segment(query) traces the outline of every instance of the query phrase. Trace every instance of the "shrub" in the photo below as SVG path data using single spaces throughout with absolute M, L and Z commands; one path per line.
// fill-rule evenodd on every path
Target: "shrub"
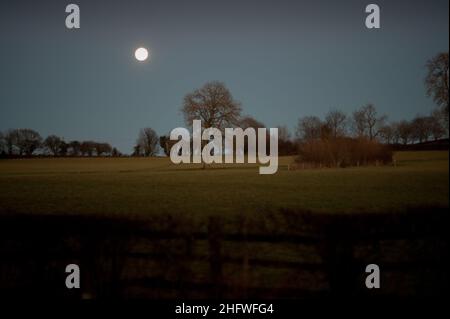
M 299 143 L 299 155 L 296 160 L 297 163 L 307 164 L 308 167 L 342 167 L 366 165 L 370 165 L 387 164 L 392 162 L 392 150 L 387 146 L 375 141 L 363 138 L 356 139 L 345 137 L 338 137 L 331 139 L 313 139 Z

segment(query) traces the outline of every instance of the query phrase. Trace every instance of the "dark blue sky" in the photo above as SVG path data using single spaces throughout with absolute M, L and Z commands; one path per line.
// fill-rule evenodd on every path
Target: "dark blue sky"
M 299 116 L 323 115 L 333 107 L 349 112 L 370 101 L 393 120 L 412 117 L 418 113 L 428 113 L 433 107 L 433 101 L 426 97 L 423 84 L 426 60 L 439 52 L 448 51 L 449 38 L 448 0 L 420 1 L 234 1 L 195 1 L 114 1 L 72 0 L 81 7 L 81 29 L 73 31 L 65 28 L 65 7 L 70 1 L 2 1 L 0 5 L 0 130 L 18 127 L 34 128 L 44 136 L 54 133 L 67 139 L 91 139 L 110 142 L 124 152 L 130 152 L 140 128 L 150 126 L 163 135 L 178 126 L 185 126 L 180 111 L 183 96 L 208 81 L 217 80 L 225 82 L 236 99 L 242 102 L 244 111 L 270 126 L 285 124 L 293 131 Z M 365 29 L 365 5 L 376 2 L 381 8 L 381 30 Z M 151 62 L 142 64 L 134 59 L 134 49 L 140 46 L 150 48 L 152 56 Z

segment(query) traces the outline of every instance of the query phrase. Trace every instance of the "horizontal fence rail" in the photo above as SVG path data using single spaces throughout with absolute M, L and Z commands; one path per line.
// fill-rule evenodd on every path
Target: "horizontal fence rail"
M 325 216 L 291 211 L 275 212 L 287 218 L 298 218 L 284 227 L 267 229 L 243 217 L 233 223 L 219 217 L 209 217 L 205 225 L 195 225 L 186 219 L 165 217 L 158 221 L 134 221 L 106 218 L 91 218 L 75 216 L 0 216 L 0 293 L 11 295 L 46 295 L 73 298 L 237 298 L 295 298 L 325 296 L 354 296 L 375 295 L 384 296 L 423 295 L 436 295 L 448 288 L 449 245 L 446 233 L 448 214 L 445 209 L 434 208 L 425 210 L 417 209 L 399 214 Z M 82 289 L 76 292 L 64 288 L 64 266 L 70 263 L 79 264 L 82 272 Z M 379 265 L 382 273 L 382 284 L 387 287 L 376 291 L 365 288 L 365 267 L 372 263 Z

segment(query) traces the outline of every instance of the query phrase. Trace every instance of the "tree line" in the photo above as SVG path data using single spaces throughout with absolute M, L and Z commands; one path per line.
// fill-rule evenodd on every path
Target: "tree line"
M 122 154 L 108 143 L 91 141 L 79 141 L 75 140 L 67 142 L 61 137 L 54 135 L 49 135 L 44 140 L 37 131 L 30 129 L 10 129 L 4 132 L 0 132 L 0 154 L 4 156 L 14 157 L 21 156 L 31 156 L 36 155 L 61 157 L 68 156 L 121 156 Z
M 425 82 L 426 93 L 436 102 L 436 109 L 427 115 L 417 115 L 411 120 L 389 121 L 387 115 L 379 113 L 375 105 L 370 103 L 361 107 L 349 114 L 337 109 L 330 110 L 323 119 L 316 116 L 303 116 L 299 120 L 293 137 L 286 126 L 279 126 L 279 155 L 292 155 L 300 153 L 314 140 L 317 148 L 317 141 L 327 141 L 328 144 L 333 143 L 344 149 L 349 149 L 348 144 L 354 145 L 350 148 L 364 148 L 382 149 L 377 143 L 385 145 L 404 145 L 442 139 L 449 136 L 448 101 L 448 53 L 441 53 L 429 60 L 426 65 L 428 72 Z M 184 98 L 181 111 L 185 119 L 186 125 L 191 126 L 192 120 L 197 119 L 202 120 L 203 129 L 211 127 L 216 127 L 223 131 L 225 127 L 258 128 L 266 127 L 263 123 L 248 115 L 242 115 L 242 108 L 239 102 L 234 100 L 230 92 L 222 82 L 209 82 L 202 87 L 187 94 Z M 158 137 L 155 131 L 150 128 L 141 130 L 135 148 L 134 154 L 142 156 L 156 154 L 160 147 L 167 156 L 174 142 L 170 140 L 168 134 Z M 364 142 L 364 147 L 354 141 Z M 380 156 L 385 159 L 386 155 Z
M 448 120 L 445 116 L 444 109 L 437 108 L 428 115 L 418 115 L 409 121 L 405 120 L 389 122 L 387 115 L 379 114 L 377 108 L 372 104 L 368 104 L 356 110 L 350 115 L 336 109 L 331 110 L 326 114 L 324 119 L 314 116 L 307 116 L 299 118 L 295 134 L 298 140 L 302 141 L 327 136 L 330 138 L 346 137 L 363 138 L 373 141 L 375 140 L 388 145 L 420 143 L 435 140 L 435 141 L 448 136 Z
M 427 115 L 418 115 L 411 120 L 389 121 L 387 115 L 379 113 L 374 104 L 369 103 L 348 114 L 338 109 L 332 109 L 322 118 L 315 116 L 305 116 L 299 118 L 293 137 L 286 126 L 279 126 L 279 155 L 294 155 L 299 154 L 305 158 L 330 157 L 326 162 L 341 163 L 346 162 L 350 165 L 360 162 L 361 158 L 381 152 L 378 156 L 384 161 L 388 156 L 380 145 L 405 145 L 436 140 L 449 136 L 448 101 L 448 53 L 440 53 L 428 61 L 426 65 L 428 71 L 425 81 L 426 93 L 436 102 L 436 109 Z M 262 128 L 266 126 L 251 116 L 242 114 L 241 104 L 235 100 L 223 82 L 213 81 L 185 95 L 181 109 L 187 126 L 190 127 L 193 119 L 201 119 L 203 129 L 215 127 L 223 131 L 227 127 Z M 108 143 L 100 143 L 92 141 L 71 141 L 66 143 L 62 138 L 51 134 L 44 141 L 37 131 L 29 129 L 12 129 L 0 134 L 0 155 L 30 156 L 37 153 L 58 156 L 118 156 L 123 155 Z M 160 136 L 151 127 L 140 129 L 131 156 L 154 156 L 163 153 L 169 156 L 171 146 L 176 142 L 170 140 L 168 134 Z M 346 154 L 331 156 L 330 154 L 343 153 L 338 150 L 344 148 Z
M 337 109 L 330 110 L 323 119 L 316 116 L 306 116 L 299 118 L 294 136 L 293 137 L 286 126 L 278 126 L 279 155 L 296 155 L 299 151 L 299 146 L 308 141 L 321 139 L 334 140 L 341 138 L 362 138 L 388 145 L 403 145 L 426 142 L 432 140 L 438 140 L 448 136 L 448 119 L 445 115 L 445 109 L 438 108 L 428 115 L 418 115 L 410 121 L 404 120 L 389 123 L 386 115 L 380 115 L 376 107 L 372 104 L 367 104 L 349 114 Z M 44 140 L 37 131 L 30 129 L 12 129 L 0 133 L 0 154 L 8 156 L 30 156 L 34 155 L 67 156 L 122 156 L 123 154 L 108 143 L 89 141 L 71 141 L 67 142 L 62 138 L 55 135 L 49 135 Z M 168 134 L 160 136 L 152 128 L 148 127 L 140 130 L 131 156 L 155 156 L 162 152 L 168 156 L 171 147 L 176 141 L 171 141 Z M 255 129 L 267 127 L 262 123 L 249 115 L 243 116 L 239 115 L 234 124 L 244 129 L 251 127 Z

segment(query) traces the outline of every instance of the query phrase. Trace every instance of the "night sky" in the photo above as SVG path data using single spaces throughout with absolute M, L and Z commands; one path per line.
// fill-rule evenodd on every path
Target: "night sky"
M 81 1 L 38 1 L 2 0 L 0 4 L 0 130 L 11 128 L 33 128 L 45 136 L 53 133 L 63 137 L 66 141 L 90 139 L 108 142 L 129 154 L 141 127 L 152 127 L 161 135 L 178 126 L 185 126 L 180 109 L 184 95 L 208 81 L 219 80 L 227 85 L 236 99 L 242 102 L 244 112 L 271 127 L 286 124 L 293 132 L 299 116 L 312 115 L 323 116 L 330 108 L 337 108 L 349 112 L 370 101 L 393 120 L 410 119 L 418 113 L 428 114 L 434 106 L 432 100 L 426 97 L 423 81 L 426 73 L 425 62 L 439 52 L 448 51 L 449 35 L 448 0 L 420 1 L 237 1 L 233 0 L 183 1 Z M 381 8 L 381 30 L 368 30 L 365 26 L 365 5 L 376 2 Z M 81 11 L 81 30 L 68 30 L 65 26 L 65 6 L 70 3 L 79 4 Z M 149 48 L 152 56 L 150 62 L 140 63 L 134 59 L 134 50 L 141 46 Z

